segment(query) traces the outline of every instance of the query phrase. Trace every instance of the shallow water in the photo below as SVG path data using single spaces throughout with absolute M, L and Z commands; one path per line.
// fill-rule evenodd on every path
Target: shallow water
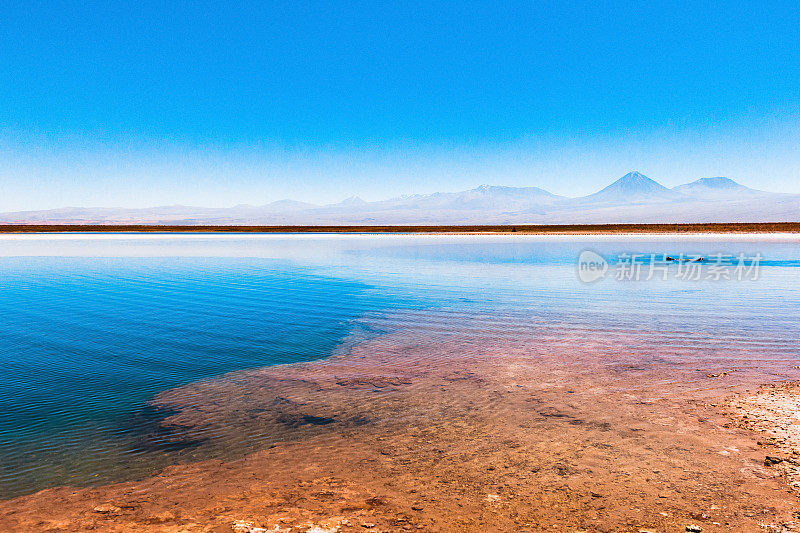
M 247 451 L 213 446 L 216 437 L 211 428 L 196 441 L 176 446 L 171 436 L 159 433 L 159 421 L 170 413 L 155 411 L 149 401 L 162 391 L 236 370 L 323 358 L 363 338 L 400 330 L 424 330 L 440 336 L 474 336 L 477 351 L 481 336 L 525 338 L 528 343 L 569 346 L 579 336 L 585 344 L 598 334 L 598 350 L 618 338 L 628 344 L 631 364 L 667 365 L 690 358 L 732 357 L 747 362 L 790 362 L 800 358 L 796 342 L 800 305 L 800 241 L 788 236 L 583 237 L 531 236 L 207 235 L 70 235 L 0 236 L 0 350 L 4 363 L 0 375 L 0 497 L 9 497 L 60 484 L 94 484 L 145 476 L 172 462 Z M 760 255 L 758 279 L 683 280 L 676 278 L 679 265 L 668 264 L 665 279 L 640 280 L 617 280 L 618 256 L 623 253 Z M 585 284 L 577 276 L 578 256 L 589 248 L 611 262 L 605 279 Z M 647 357 L 654 342 L 672 348 L 673 360 Z M 271 441 L 268 434 L 247 439 L 248 450 Z

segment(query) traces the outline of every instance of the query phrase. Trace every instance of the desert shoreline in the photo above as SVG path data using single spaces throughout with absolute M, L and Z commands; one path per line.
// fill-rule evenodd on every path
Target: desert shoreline
M 746 223 L 679 223 L 657 224 L 585 224 L 555 225 L 322 225 L 186 225 L 150 224 L 0 224 L 0 234 L 41 233 L 280 233 L 321 234 L 328 233 L 359 234 L 526 234 L 549 235 L 656 234 L 767 234 L 782 233 L 791 234 L 800 233 L 800 222 Z

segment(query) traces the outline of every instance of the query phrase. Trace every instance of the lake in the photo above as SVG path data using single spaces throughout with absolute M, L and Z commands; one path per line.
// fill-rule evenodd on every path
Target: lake
M 800 239 L 789 235 L 585 236 L 478 235 L 433 235 L 41 234 L 0 236 L 0 406 L 0 498 L 9 498 L 56 485 L 97 485 L 145 477 L 171 464 L 210 458 L 234 458 L 274 442 L 304 436 L 289 425 L 281 436 L 252 430 L 245 442 L 232 443 L 210 428 L 187 443 L 159 431 L 159 423 L 172 413 L 157 409 L 151 401 L 160 393 L 241 370 L 324 359 L 391 332 L 424 330 L 451 337 L 480 334 L 521 338 L 539 332 L 529 343 L 547 343 L 572 331 L 659 335 L 663 345 L 764 364 L 800 360 L 796 339 L 800 318 Z M 597 279 L 586 281 L 578 262 L 586 251 L 607 264 Z M 643 364 L 671 364 L 667 359 L 655 361 L 634 346 L 631 353 Z M 701 262 L 665 259 L 701 257 Z

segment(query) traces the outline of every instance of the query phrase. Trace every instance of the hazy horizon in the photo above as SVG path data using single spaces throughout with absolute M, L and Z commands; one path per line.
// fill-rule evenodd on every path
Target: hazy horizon
M 245 206 L 260 207 L 283 202 L 296 202 L 300 204 L 307 204 L 311 207 L 325 207 L 334 206 L 354 199 L 363 200 L 368 203 L 407 199 L 415 197 L 426 197 L 438 194 L 454 194 L 477 191 L 487 187 L 492 188 L 521 190 L 527 188 L 537 188 L 567 200 L 579 200 L 597 193 L 631 174 L 641 174 L 636 170 L 632 170 L 623 176 L 614 178 L 603 184 L 598 185 L 597 189 L 586 194 L 576 195 L 557 194 L 547 189 L 533 185 L 525 185 L 511 186 L 498 183 L 483 183 L 469 189 L 455 190 L 438 190 L 431 193 L 424 193 L 406 194 L 367 200 L 360 195 L 355 194 L 327 203 L 315 203 L 302 198 L 294 197 L 281 198 L 261 204 L 257 203 L 241 203 L 230 205 L 208 205 L 172 204 L 132 206 L 114 205 L 66 205 L 38 210 L 29 210 L 7 211 L 11 212 L 44 211 L 68 208 L 86 208 L 90 209 L 101 208 L 142 209 L 168 207 L 189 207 L 221 209 Z M 770 194 L 794 194 L 786 191 L 769 191 L 748 186 L 725 176 L 706 176 L 678 184 L 666 188 L 677 190 L 682 186 L 694 184 L 709 179 L 725 179 L 746 187 L 756 192 L 762 192 Z M 640 173 L 649 179 L 654 179 L 644 173 Z M 657 180 L 652 180 L 661 185 L 665 185 Z

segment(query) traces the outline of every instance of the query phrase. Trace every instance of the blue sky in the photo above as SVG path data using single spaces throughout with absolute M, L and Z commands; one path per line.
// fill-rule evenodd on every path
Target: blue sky
M 702 177 L 724 175 L 756 188 L 800 193 L 800 7 L 797 3 L 677 2 L 504 2 L 240 2 L 236 4 L 199 2 L 32 2 L 4 2 L 0 11 L 0 205 L 0 210 L 86 205 L 146 206 L 178 203 L 215 206 L 266 202 L 288 197 L 322 203 L 357 194 L 366 199 L 470 188 L 483 183 L 539 186 L 566 196 L 590 193 L 634 168 L 670 186 Z

